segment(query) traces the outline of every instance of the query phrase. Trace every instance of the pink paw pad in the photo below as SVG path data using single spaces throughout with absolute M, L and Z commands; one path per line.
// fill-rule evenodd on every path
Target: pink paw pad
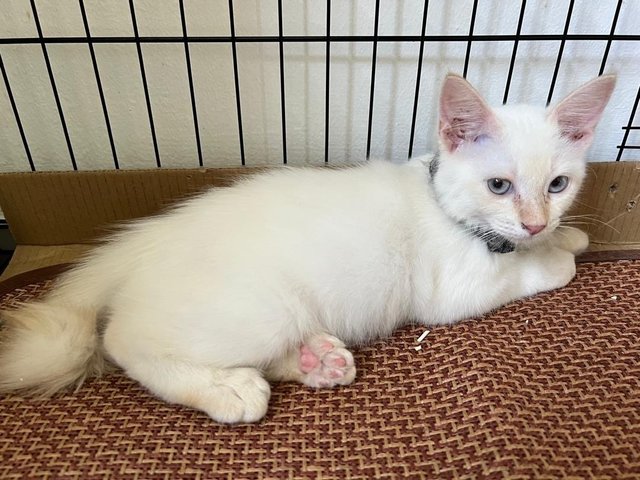
M 353 357 L 350 351 L 344 348 L 344 344 L 334 337 L 327 335 L 319 335 L 310 339 L 300 347 L 299 368 L 304 375 L 301 382 L 312 387 L 319 388 L 328 388 L 339 384 L 344 385 L 351 383 L 355 377 L 355 367 Z
M 300 368 L 304 373 L 308 373 L 318 366 L 320 362 L 319 358 L 305 345 L 303 345 L 300 350 Z
M 337 356 L 328 360 L 327 364 L 333 367 L 345 367 L 347 364 L 347 359 L 341 356 Z

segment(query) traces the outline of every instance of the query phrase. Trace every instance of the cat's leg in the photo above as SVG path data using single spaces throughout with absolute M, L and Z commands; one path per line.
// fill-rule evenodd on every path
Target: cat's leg
M 167 402 L 184 405 L 204 412 L 216 421 L 223 423 L 245 423 L 258 421 L 266 415 L 271 388 L 258 369 L 250 368 L 217 368 L 180 361 L 172 358 L 155 357 L 151 358 L 136 355 L 123 359 L 118 357 L 118 362 L 125 370 L 128 376 L 138 381 L 156 395 Z
M 554 246 L 543 248 L 535 248 L 528 252 L 519 255 L 514 263 L 514 272 L 513 287 L 522 290 L 522 294 L 514 297 L 518 298 L 534 295 L 541 292 L 554 290 L 565 286 L 572 280 L 576 273 L 575 256 L 571 251 Z
M 575 256 L 583 252 L 588 248 L 589 242 L 588 235 L 575 227 L 559 227 L 553 233 L 548 243 L 535 246 L 531 250 L 517 254 L 519 269 L 522 274 L 519 282 L 513 283 L 522 285 L 525 289 L 524 296 L 532 295 L 544 291 L 548 291 L 563 287 L 571 281 L 576 274 Z
M 266 372 L 268 378 L 279 381 L 296 381 L 315 388 L 328 388 L 338 385 L 348 385 L 355 379 L 356 370 L 352 354 L 339 339 L 327 334 L 317 334 L 312 336 L 298 348 L 291 351 L 283 357 L 272 362 Z
M 554 246 L 572 253 L 572 254 L 577 255 L 583 252 L 588 248 L 589 242 L 588 235 L 582 231 L 574 227 L 564 226 L 560 226 L 551 234 L 551 244 Z
M 451 271 L 449 276 L 440 279 L 439 287 L 428 301 L 420 303 L 425 313 L 416 315 L 427 324 L 438 323 L 444 324 L 483 314 L 515 300 L 563 287 L 568 284 L 575 275 L 576 270 L 574 256 L 571 252 L 548 244 L 539 244 L 531 249 L 504 254 L 479 255 L 478 252 L 470 252 L 473 258 L 461 256 L 459 266 Z

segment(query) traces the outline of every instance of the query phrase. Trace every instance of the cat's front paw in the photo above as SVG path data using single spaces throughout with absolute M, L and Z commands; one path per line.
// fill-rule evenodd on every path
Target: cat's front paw
M 575 255 L 585 252 L 589 245 L 589 239 L 586 233 L 574 227 L 561 226 L 556 229 L 553 235 L 553 239 L 552 241 L 553 245 L 563 250 L 570 252 Z
M 222 423 L 251 423 L 256 422 L 263 418 L 267 411 L 270 394 L 270 387 L 268 383 L 256 369 L 250 368 L 236 368 L 219 372 L 215 379 L 215 383 L 210 391 L 191 395 L 191 397 L 203 397 L 197 401 L 203 404 L 201 408 L 197 403 L 195 407 L 203 409 L 213 419 Z M 192 406 L 192 403 L 186 403 Z
M 573 254 L 566 250 L 555 247 L 549 249 L 535 252 L 535 256 L 529 258 L 531 261 L 523 272 L 523 281 L 525 288 L 525 296 L 536 294 L 544 291 L 548 291 L 563 287 L 571 281 L 576 273 L 575 258 Z
M 339 339 L 329 335 L 324 334 L 314 336 L 302 345 L 299 350 L 299 368 L 303 375 L 301 382 L 313 388 L 328 388 L 338 385 L 347 385 L 355 379 L 356 370 L 353 357 L 351 353 Z

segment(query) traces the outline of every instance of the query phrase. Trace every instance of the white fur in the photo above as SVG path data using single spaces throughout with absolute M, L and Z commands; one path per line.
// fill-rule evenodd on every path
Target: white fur
M 270 378 L 302 380 L 295 368 L 296 349 L 317 336 L 331 335 L 352 346 L 388 334 L 407 321 L 444 324 L 481 314 L 513 300 L 566 285 L 575 273 L 573 253 L 586 247 L 584 234 L 568 229 L 562 237 L 553 233 L 560 217 L 573 200 L 584 175 L 583 149 L 576 149 L 561 138 L 555 116 L 540 108 L 508 107 L 494 110 L 489 135 L 473 141 L 458 135 L 456 147 L 443 149 L 440 168 L 432 184 L 428 169 L 429 157 L 399 165 L 376 161 L 348 169 L 279 169 L 248 179 L 231 188 L 209 191 L 164 215 L 135 223 L 60 279 L 57 290 L 38 304 L 33 334 L 15 327 L 17 317 L 28 324 L 35 311 L 30 305 L 7 316 L 5 344 L 0 355 L 0 390 L 33 389 L 55 390 L 62 385 L 50 381 L 51 374 L 68 383 L 82 381 L 79 371 L 93 364 L 86 354 L 97 348 L 96 318 L 105 317 L 106 327 L 102 341 L 107 356 L 130 375 L 165 400 L 198 408 L 221 422 L 258 421 L 266 412 L 270 389 L 261 372 L 268 371 Z M 486 178 L 511 178 L 534 215 L 544 215 L 548 226 L 537 243 L 523 233 L 514 198 L 498 198 L 487 189 Z M 492 226 L 520 246 L 510 254 L 491 254 L 483 241 L 469 234 L 457 220 L 471 220 Z M 546 192 L 549 181 L 560 174 L 572 176 L 570 189 L 552 198 Z M 64 317 L 59 309 L 86 314 Z M 348 370 L 349 382 L 356 371 Z

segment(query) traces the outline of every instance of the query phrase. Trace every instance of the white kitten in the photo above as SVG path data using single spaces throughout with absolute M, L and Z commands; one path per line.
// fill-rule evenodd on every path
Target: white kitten
M 407 321 L 444 324 L 479 315 L 515 299 L 564 286 L 575 274 L 574 254 L 587 248 L 587 236 L 576 229 L 555 229 L 580 188 L 585 170 L 584 154 L 592 139 L 593 131 L 615 84 L 614 76 L 602 76 L 584 85 L 553 109 L 514 106 L 491 109 L 463 78 L 449 74 L 444 83 L 440 108 L 440 154 L 433 159 L 418 159 L 401 166 L 377 161 L 346 169 L 279 169 L 248 179 L 231 188 L 210 191 L 163 215 L 134 223 L 60 279 L 54 291 L 41 300 L 4 313 L 0 362 L 0 391 L 22 390 L 47 395 L 102 371 L 105 356 L 162 399 L 200 409 L 219 422 L 254 422 L 266 415 L 270 390 L 266 379 L 299 381 L 316 388 L 351 383 L 356 375 L 352 356 L 345 346 L 387 335 Z

